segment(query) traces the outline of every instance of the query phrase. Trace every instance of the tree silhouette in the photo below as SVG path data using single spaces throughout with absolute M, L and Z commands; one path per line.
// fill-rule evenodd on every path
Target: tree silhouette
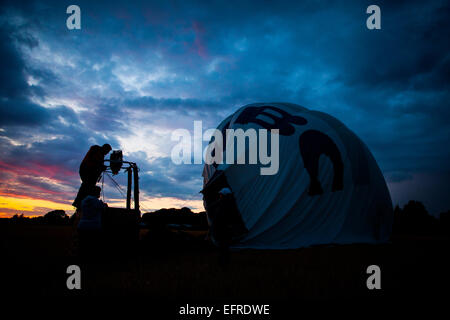
M 439 224 L 439 220 L 429 214 L 426 209 L 424 205 L 419 201 L 410 200 L 402 209 L 397 205 L 394 210 L 394 217 L 393 234 L 429 235 L 438 234 L 440 231 Z

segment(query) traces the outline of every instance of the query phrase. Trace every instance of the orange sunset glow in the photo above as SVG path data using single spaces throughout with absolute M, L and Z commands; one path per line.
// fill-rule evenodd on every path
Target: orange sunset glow
M 0 187 L 0 218 L 7 218 L 19 214 L 29 217 L 44 215 L 48 212 L 54 210 L 63 210 L 70 215 L 76 211 L 72 204 L 80 183 L 77 167 L 84 152 L 73 155 L 74 159 L 67 159 L 58 164 L 49 164 L 38 161 L 22 162 L 21 163 L 0 161 L 1 182 Z M 156 196 L 150 195 L 144 190 L 140 191 L 140 208 L 142 213 L 153 211 L 163 208 L 175 208 L 188 207 L 196 213 L 204 210 L 202 200 L 185 200 L 171 196 Z M 125 200 L 115 189 L 108 177 L 104 182 L 104 201 L 113 207 L 125 207 Z M 121 186 L 125 188 L 125 175 L 119 175 L 115 177 Z

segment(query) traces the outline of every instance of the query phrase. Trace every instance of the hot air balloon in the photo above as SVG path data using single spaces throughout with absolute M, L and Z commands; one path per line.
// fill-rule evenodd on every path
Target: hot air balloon
M 392 229 L 393 215 L 392 201 L 384 178 L 373 156 L 365 144 L 341 122 L 329 114 L 311 110 L 292 103 L 257 103 L 244 106 L 222 121 L 217 128 L 223 134 L 223 149 L 234 148 L 232 141 L 227 141 L 227 129 L 257 130 L 266 128 L 269 136 L 278 134 L 279 154 L 279 166 L 276 174 L 262 175 L 260 169 L 265 166 L 260 163 L 238 163 L 230 161 L 215 162 L 205 165 L 203 171 L 204 184 L 202 192 L 204 204 L 210 225 L 210 234 L 213 242 L 235 248 L 280 249 L 290 249 L 322 244 L 377 243 L 388 241 Z M 236 158 L 243 156 L 235 153 Z

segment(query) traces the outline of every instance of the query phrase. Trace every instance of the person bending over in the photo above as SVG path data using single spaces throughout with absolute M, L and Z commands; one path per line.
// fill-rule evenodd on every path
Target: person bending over
M 88 194 L 89 190 L 93 189 L 100 178 L 101 174 L 106 168 L 104 164 L 104 157 L 113 149 L 109 144 L 105 144 L 101 147 L 97 145 L 91 146 L 89 150 L 85 156 L 80 166 L 79 171 L 80 177 L 82 182 L 77 195 L 72 205 L 78 209 L 80 208 L 81 202 Z

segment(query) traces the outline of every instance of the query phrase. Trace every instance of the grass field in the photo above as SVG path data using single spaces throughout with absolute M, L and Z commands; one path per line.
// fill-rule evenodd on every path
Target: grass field
M 1 281 L 3 293 L 11 296 L 30 297 L 44 295 L 145 295 L 155 299 L 186 300 L 205 300 L 248 299 L 260 301 L 287 299 L 334 299 L 383 297 L 395 299 L 401 297 L 439 296 L 449 285 L 448 239 L 407 237 L 395 238 L 391 243 L 383 245 L 356 245 L 322 246 L 294 250 L 274 251 L 243 250 L 230 253 L 228 263 L 219 263 L 219 252 L 205 241 L 201 232 L 187 236 L 178 234 L 168 237 L 154 237 L 150 234 L 141 234 L 141 240 L 130 248 L 121 251 L 114 248 L 94 261 L 79 260 L 76 237 L 73 227 L 63 226 L 32 226 L 5 224 L 0 226 L 0 241 L 2 254 Z M 82 290 L 69 291 L 66 287 L 66 267 L 72 264 L 80 265 L 82 272 Z M 381 290 L 368 290 L 366 286 L 366 267 L 373 264 L 381 266 Z

